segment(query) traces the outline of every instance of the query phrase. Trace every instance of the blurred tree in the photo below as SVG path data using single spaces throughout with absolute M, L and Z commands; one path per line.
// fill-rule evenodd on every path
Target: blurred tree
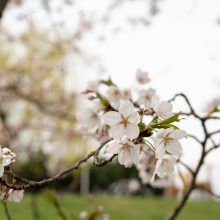
M 77 143 L 78 145 L 81 139 L 74 129 L 75 121 L 74 113 L 76 97 L 72 91 L 66 91 L 65 84 L 66 77 L 65 60 L 68 55 L 68 39 L 59 40 L 55 37 L 49 37 L 46 33 L 40 32 L 35 29 L 31 29 L 30 31 L 16 38 L 9 37 L 3 33 L 0 37 L 0 44 L 2 45 L 0 53 L 0 143 L 4 146 L 10 146 L 18 155 L 19 160 L 28 161 L 30 153 L 36 152 L 42 149 L 44 153 L 51 155 L 47 165 L 51 170 L 55 171 L 63 162 L 75 160 L 84 153 L 81 147 L 73 147 Z

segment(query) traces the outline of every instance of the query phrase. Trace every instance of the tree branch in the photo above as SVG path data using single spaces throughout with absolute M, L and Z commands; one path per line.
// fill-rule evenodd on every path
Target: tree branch
M 1 0 L 0 3 L 0 20 L 1 20 L 4 12 L 8 3 L 9 3 L 9 0 Z
M 18 185 L 7 183 L 8 182 L 3 179 L 0 179 L 0 182 L 4 185 L 10 188 L 17 190 L 22 190 L 27 189 L 31 187 L 40 187 L 58 180 L 65 175 L 79 168 L 82 164 L 86 162 L 91 158 L 97 154 L 109 141 L 108 139 L 107 141 L 103 142 L 97 150 L 90 153 L 85 157 L 81 159 L 72 166 L 60 172 L 54 176 L 40 181 L 33 181 L 25 179 L 15 174 L 13 174 L 16 179 L 21 181 L 22 182 L 26 184 L 22 185 Z M 114 157 L 112 156 L 108 162 L 110 162 Z M 106 161 L 105 164 L 107 163 Z
M 5 214 L 7 218 L 7 220 L 12 220 L 8 207 L 6 202 L 4 201 L 2 201 L 2 202 L 4 209 Z

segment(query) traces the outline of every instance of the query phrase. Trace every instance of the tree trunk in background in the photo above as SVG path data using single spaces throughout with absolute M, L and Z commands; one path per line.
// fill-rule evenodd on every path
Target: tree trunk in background
M 89 184 L 90 186 L 89 179 L 89 168 L 90 167 L 87 166 L 83 167 L 83 168 L 80 173 L 80 194 L 83 195 L 88 195 L 89 191 Z

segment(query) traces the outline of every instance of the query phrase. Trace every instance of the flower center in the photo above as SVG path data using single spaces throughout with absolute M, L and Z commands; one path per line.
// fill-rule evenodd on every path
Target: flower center
M 132 147 L 127 143 L 123 144 L 121 144 L 122 148 L 121 146 L 121 150 L 126 151 L 130 151 L 130 147 Z
M 168 136 L 167 136 L 165 137 L 164 138 L 164 143 L 167 144 L 171 142 L 172 140 L 173 139 Z
M 126 127 L 129 123 L 128 118 L 123 117 L 123 115 L 121 115 L 121 119 L 120 123 L 124 125 Z

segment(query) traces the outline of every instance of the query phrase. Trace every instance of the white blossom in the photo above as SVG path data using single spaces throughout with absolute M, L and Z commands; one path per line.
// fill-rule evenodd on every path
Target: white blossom
M 24 194 L 24 190 L 18 190 L 10 189 L 8 193 L 9 194 L 8 197 L 8 201 L 16 202 L 17 203 L 21 201 L 22 199 Z
M 128 138 L 133 139 L 139 136 L 139 129 L 138 125 L 139 121 L 139 116 L 138 112 L 135 111 L 135 108 L 133 104 L 129 101 L 121 101 L 120 107 L 118 112 L 114 111 L 111 111 L 104 114 L 103 119 L 104 123 L 110 126 L 110 135 L 115 139 L 121 139 L 125 134 Z
M 151 81 L 150 80 L 150 79 L 147 72 L 143 71 L 139 69 L 138 71 L 137 69 L 136 75 L 136 79 L 139 84 L 145 84 Z
M 154 139 L 154 144 L 156 148 L 156 156 L 157 158 L 161 158 L 167 152 L 177 157 L 180 157 L 182 153 L 182 147 L 179 141 L 181 139 L 185 137 L 186 137 L 186 132 L 180 129 L 169 128 L 167 129 L 161 129 L 157 132 L 157 136 Z
M 124 136 L 121 140 L 114 140 L 110 141 L 107 145 L 106 152 L 107 153 L 114 155 L 114 154 L 118 154 L 118 160 L 120 164 L 125 166 L 126 167 L 130 167 L 134 164 L 137 164 L 139 161 L 139 147 L 127 139 L 128 138 Z
M 151 88 L 147 89 L 149 90 L 141 89 L 139 92 L 139 96 L 137 102 L 139 105 L 143 105 L 148 108 L 152 107 L 151 106 L 152 98 L 155 93 L 155 90 Z
M 88 214 L 89 215 L 87 211 L 85 210 L 81 212 L 80 213 L 80 217 L 81 219 L 85 219 L 88 218 Z
M 167 155 L 165 155 L 161 158 L 157 160 L 156 166 L 152 179 L 153 181 L 155 178 L 156 173 L 159 177 L 164 177 L 164 176 L 173 174 L 173 173 L 175 170 L 175 164 L 176 160 L 174 156 L 166 154 Z
M 129 100 L 131 97 L 130 90 L 128 89 L 120 90 L 118 87 L 114 86 L 110 86 L 108 90 L 107 89 L 107 94 L 106 98 L 109 102 L 111 106 L 115 109 L 118 109 L 120 105 L 120 101 L 123 100 Z
M 99 114 L 99 113 L 96 108 L 93 108 L 91 107 L 86 109 L 80 113 L 78 113 L 77 118 L 81 125 L 81 128 L 85 129 L 88 132 L 93 132 L 97 130 L 101 124 L 101 118 Z
M 0 179 L 3 176 L 4 172 L 4 167 L 10 165 L 10 163 L 14 162 L 15 158 L 16 155 L 9 150 L 11 149 L 5 148 L 0 148 Z
M 158 116 L 162 119 L 166 119 L 172 116 L 173 115 L 172 110 L 172 104 L 167 101 L 162 101 L 160 102 L 158 97 L 155 95 L 153 96 L 151 102 L 152 100 L 151 106 L 155 112 L 156 115 Z
M 101 216 L 101 220 L 110 220 L 110 218 L 109 214 L 105 213 Z

